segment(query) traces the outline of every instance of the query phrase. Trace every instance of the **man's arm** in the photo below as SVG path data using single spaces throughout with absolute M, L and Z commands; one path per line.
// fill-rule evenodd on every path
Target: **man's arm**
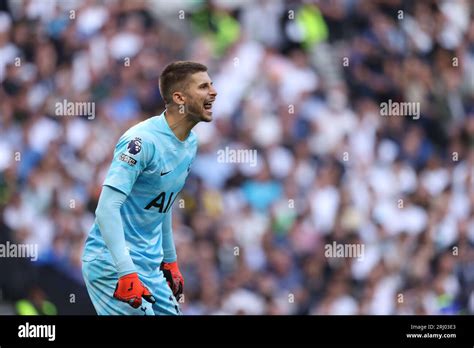
M 171 209 L 166 215 L 162 224 L 162 239 L 163 251 L 164 257 L 160 267 L 175 297 L 179 297 L 183 293 L 184 287 L 184 279 L 178 267 L 177 258 L 173 235 L 172 228 L 172 209 Z
M 137 179 L 147 166 L 151 163 L 155 153 L 153 145 L 151 141 L 147 141 L 142 135 L 129 134 L 125 133 L 119 140 L 115 148 L 112 162 L 104 182 L 96 211 L 96 220 L 104 240 L 111 253 L 120 277 L 135 271 L 135 267 L 129 254 L 126 248 L 124 232 L 120 211 L 121 207 L 131 193 L 134 185 Z
M 163 241 L 162 241 L 164 257 L 163 262 L 169 263 L 174 262 L 178 259 L 177 258 L 175 246 L 172 229 L 172 209 L 166 214 L 163 222 L 162 229 L 162 235 Z
M 126 302 L 136 309 L 142 304 L 142 298 L 151 303 L 156 301 L 150 292 L 140 281 L 132 260 L 126 247 L 125 238 L 122 221 L 120 213 L 120 209 L 127 197 L 125 194 L 108 186 L 103 186 L 96 211 L 96 220 L 104 240 L 111 254 L 117 268 L 119 279 L 113 296 L 121 301 Z
M 124 232 L 120 211 L 122 205 L 125 201 L 127 197 L 125 194 L 109 186 L 103 186 L 96 211 L 96 220 L 104 240 L 112 256 L 118 271 L 119 277 L 136 272 L 136 269 L 126 247 Z

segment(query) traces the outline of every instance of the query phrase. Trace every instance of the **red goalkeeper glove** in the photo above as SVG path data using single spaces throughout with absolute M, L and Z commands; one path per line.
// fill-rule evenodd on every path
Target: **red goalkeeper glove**
M 138 277 L 138 273 L 133 273 L 120 277 L 117 284 L 114 292 L 113 297 L 123 302 L 126 302 L 134 308 L 138 308 L 142 303 L 142 296 L 147 302 L 154 303 L 156 300 L 150 292 L 143 284 Z
M 162 270 L 166 280 L 167 280 L 168 284 L 172 291 L 174 296 L 178 298 L 183 292 L 184 288 L 184 279 L 179 269 L 176 261 L 170 263 L 162 262 L 160 266 L 160 270 Z

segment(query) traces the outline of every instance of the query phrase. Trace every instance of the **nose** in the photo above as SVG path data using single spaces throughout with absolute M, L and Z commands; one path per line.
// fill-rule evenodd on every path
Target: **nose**
M 215 97 L 218 94 L 214 86 L 211 85 L 210 92 L 211 95 Z

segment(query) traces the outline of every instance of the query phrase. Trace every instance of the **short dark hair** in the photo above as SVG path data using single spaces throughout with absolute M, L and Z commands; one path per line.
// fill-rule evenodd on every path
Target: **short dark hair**
M 185 83 L 189 77 L 191 75 L 198 72 L 205 72 L 209 69 L 204 65 L 196 62 L 188 61 L 176 61 L 167 65 L 162 72 L 159 78 L 159 87 L 160 93 L 166 105 L 172 102 L 172 94 L 177 88 L 181 88 L 181 84 Z

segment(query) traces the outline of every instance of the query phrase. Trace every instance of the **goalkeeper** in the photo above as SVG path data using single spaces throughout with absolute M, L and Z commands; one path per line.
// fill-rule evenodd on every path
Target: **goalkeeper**
M 177 61 L 166 66 L 159 79 L 160 92 L 167 108 L 161 115 L 152 117 L 136 125 L 125 132 L 116 145 L 112 162 L 103 185 L 96 212 L 96 219 L 87 238 L 82 258 L 83 264 L 82 269 L 87 289 L 98 315 L 127 315 L 180 315 L 179 298 L 183 294 L 184 282 L 178 266 L 172 230 L 172 205 L 183 186 L 197 151 L 197 138 L 191 130 L 199 121 L 208 122 L 212 121 L 212 105 L 217 95 L 204 65 L 187 61 Z

